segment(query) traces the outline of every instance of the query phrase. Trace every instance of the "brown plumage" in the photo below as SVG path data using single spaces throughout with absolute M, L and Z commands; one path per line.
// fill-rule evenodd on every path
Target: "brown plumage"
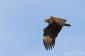
M 70 24 L 66 24 L 65 22 L 67 21 L 64 19 L 58 18 L 54 16 L 52 16 L 48 19 L 45 19 L 45 23 L 46 22 L 50 24 L 45 28 L 44 27 L 44 32 L 43 37 L 44 35 L 43 40 L 43 42 L 46 50 L 50 50 L 50 49 L 54 48 L 55 42 L 55 40 L 58 35 L 58 34 L 61 30 L 63 26 L 70 26 Z

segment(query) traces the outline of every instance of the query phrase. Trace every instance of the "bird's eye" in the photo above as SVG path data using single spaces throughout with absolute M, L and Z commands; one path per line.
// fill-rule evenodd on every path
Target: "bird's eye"
M 52 22 L 56 22 L 56 20 L 52 20 Z

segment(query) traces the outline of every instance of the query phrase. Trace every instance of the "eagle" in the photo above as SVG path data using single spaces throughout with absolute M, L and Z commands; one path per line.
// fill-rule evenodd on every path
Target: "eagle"
M 46 19 L 43 21 L 48 23 L 48 26 L 43 29 L 43 33 L 44 31 L 43 36 L 43 43 L 45 47 L 46 50 L 50 50 L 50 49 L 54 48 L 55 43 L 55 39 L 56 39 L 63 26 L 72 26 L 70 24 L 64 23 L 68 20 L 60 18 L 59 18 L 55 16 L 50 16 L 50 18 L 48 19 Z

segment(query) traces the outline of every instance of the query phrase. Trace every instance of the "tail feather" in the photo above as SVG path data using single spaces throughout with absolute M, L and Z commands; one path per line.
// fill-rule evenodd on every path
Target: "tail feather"
M 64 24 L 64 26 L 72 26 L 69 24 Z

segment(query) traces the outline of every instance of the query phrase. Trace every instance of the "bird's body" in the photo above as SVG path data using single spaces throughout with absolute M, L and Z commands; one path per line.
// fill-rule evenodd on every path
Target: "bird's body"
M 58 34 L 61 30 L 64 25 L 66 20 L 61 19 L 54 17 L 50 16 L 52 17 L 49 19 L 47 19 L 44 21 L 49 23 L 49 24 L 45 29 L 44 27 L 44 32 L 43 37 L 44 35 L 43 40 L 43 42 L 46 50 L 51 49 L 53 48 L 55 44 L 55 40 L 58 35 Z

